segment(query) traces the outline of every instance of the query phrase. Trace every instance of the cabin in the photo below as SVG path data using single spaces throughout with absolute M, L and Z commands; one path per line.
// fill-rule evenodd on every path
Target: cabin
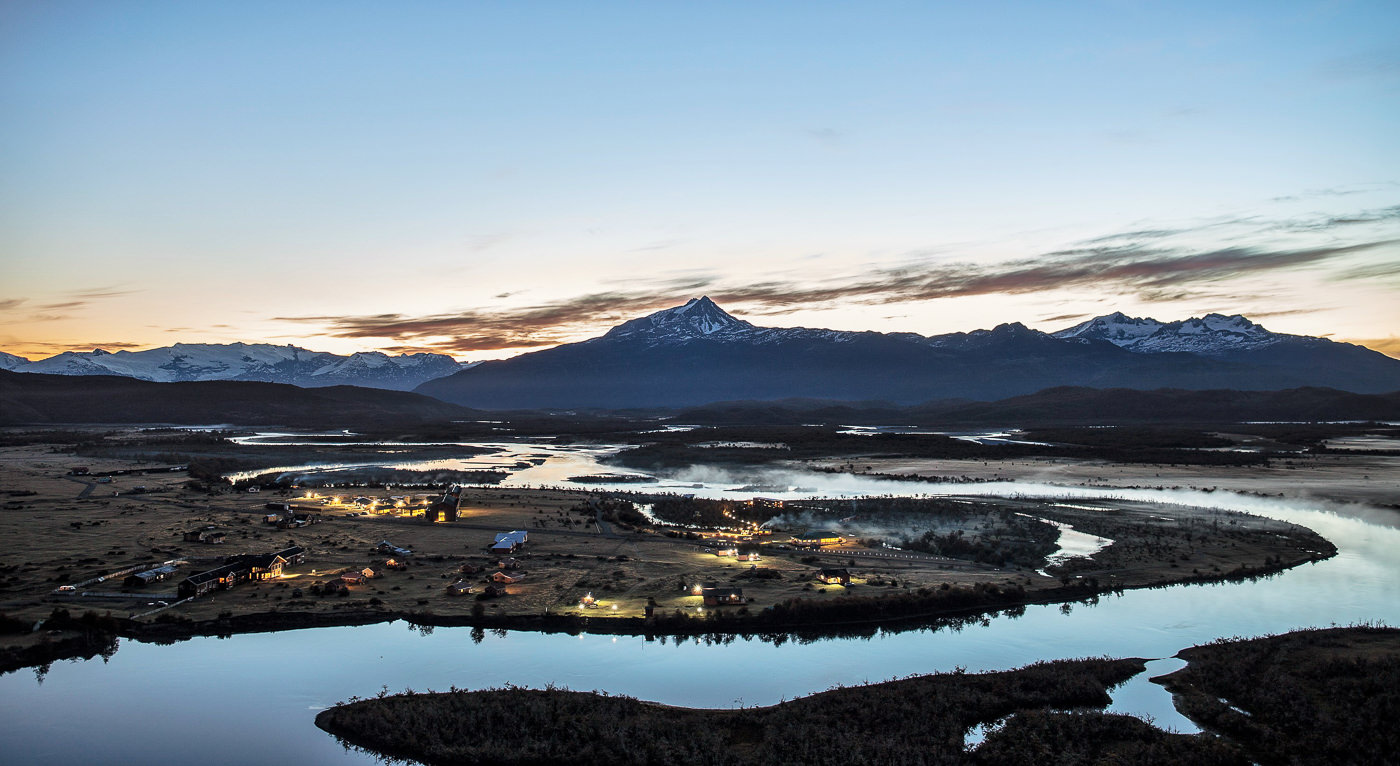
M 270 525 L 277 525 L 281 520 L 283 516 L 279 513 L 272 513 L 270 514 L 266 514 L 264 518 L 264 523 Z
M 706 606 L 716 606 L 734 604 L 744 604 L 743 589 L 735 587 L 704 587 L 701 594 L 703 602 Z
M 340 581 L 346 585 L 360 585 L 364 583 L 366 578 L 363 572 L 353 570 L 340 574 Z
M 845 586 L 850 584 L 851 577 L 847 569 L 841 568 L 832 569 L 822 568 L 818 574 L 817 579 L 824 584 L 837 584 Z
M 509 557 L 500 559 L 497 563 L 498 569 L 509 570 L 518 569 L 521 567 L 521 563 L 517 558 Z
M 394 571 L 403 571 L 408 569 L 407 564 L 396 559 L 390 558 L 385 561 L 384 564 L 385 568 Z
M 528 540 L 528 532 L 519 530 L 508 532 L 495 534 L 495 541 L 490 549 L 492 552 L 503 553 L 513 553 L 520 549 Z
M 446 586 L 446 590 L 449 595 L 459 596 L 469 594 L 474 591 L 474 586 L 468 582 L 462 581 L 457 581 Z
M 500 584 L 513 584 L 521 581 L 526 578 L 527 573 L 521 570 L 514 570 L 512 571 L 498 571 L 492 574 L 489 578 L 494 582 Z
M 795 536 L 791 539 L 793 544 L 800 547 L 815 548 L 842 544 L 847 540 L 840 533 L 829 530 L 814 530 Z
M 504 585 L 492 583 L 486 585 L 483 591 L 483 594 L 488 597 L 495 597 L 507 595 L 508 592 Z

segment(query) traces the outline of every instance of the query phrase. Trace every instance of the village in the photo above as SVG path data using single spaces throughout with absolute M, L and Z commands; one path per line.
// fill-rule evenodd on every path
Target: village
M 641 617 L 680 612 L 698 617 L 713 609 L 748 613 L 792 598 L 825 599 L 875 589 L 934 587 L 946 582 L 1006 582 L 1026 576 L 972 563 L 907 552 L 871 550 L 829 529 L 759 530 L 747 523 L 685 532 L 631 527 L 604 519 L 606 495 L 591 491 L 531 490 L 453 485 L 435 494 L 402 494 L 393 487 L 337 491 L 261 487 L 213 495 L 186 488 L 183 474 L 160 467 L 74 465 L 74 458 L 45 454 L 42 461 L 5 461 L 6 487 L 23 488 L 23 497 L 12 492 L 0 518 L 9 539 L 31 541 L 0 563 L 0 612 L 38 621 L 57 607 L 145 620 L 206 620 L 234 614 L 373 610 L 438 615 L 563 615 Z

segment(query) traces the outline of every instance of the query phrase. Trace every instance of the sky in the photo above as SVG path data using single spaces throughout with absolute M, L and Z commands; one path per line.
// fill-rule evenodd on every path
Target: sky
M 1016 322 L 1050 332 L 1113 311 L 1171 321 L 1207 313 L 1244 314 L 1272 330 L 1358 342 L 1400 357 L 1400 2 L 706 2 L 130 2 L 0 0 L 0 350 L 37 359 L 67 350 L 150 348 L 180 342 L 268 342 L 328 351 L 443 352 L 464 360 L 499 358 L 595 336 L 621 321 L 704 295 L 758 325 L 946 333 Z

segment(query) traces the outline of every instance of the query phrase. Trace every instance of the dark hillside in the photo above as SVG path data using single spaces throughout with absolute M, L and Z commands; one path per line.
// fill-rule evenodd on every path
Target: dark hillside
M 475 417 L 474 411 L 417 394 L 346 386 L 306 389 L 286 384 L 227 381 L 156 383 L 115 376 L 70 376 L 0 371 L 0 425 L 48 423 L 141 423 L 266 425 L 273 424 L 312 427 L 375 423 L 440 421 Z

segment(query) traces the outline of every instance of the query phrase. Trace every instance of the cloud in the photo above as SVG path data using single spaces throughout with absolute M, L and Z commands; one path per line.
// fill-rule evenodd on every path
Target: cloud
M 1191 287 L 1256 274 L 1313 266 L 1387 245 L 1391 240 L 1350 245 L 1280 250 L 1241 247 L 1195 252 L 1179 252 L 1164 248 L 1147 248 L 1134 244 L 1073 249 L 1049 253 L 1041 257 L 990 264 L 949 263 L 878 271 L 866 278 L 808 286 L 772 281 L 712 292 L 717 301 L 761 304 L 765 309 L 800 308 L 837 301 L 876 304 L 995 294 L 1022 294 L 1054 290 L 1093 287 L 1096 291 L 1138 295 L 1156 300 L 1187 298 L 1191 296 Z
M 915 264 L 866 273 L 860 277 L 812 282 L 778 279 L 731 287 L 717 286 L 712 276 L 685 275 L 656 280 L 625 280 L 626 288 L 589 294 L 555 302 L 520 308 L 423 315 L 390 314 L 274 317 L 278 321 L 323 325 L 330 336 L 344 338 L 389 338 L 408 349 L 455 353 L 548 347 L 595 334 L 625 320 L 684 302 L 703 288 L 722 305 L 739 307 L 748 316 L 774 316 L 835 304 L 883 305 L 995 294 L 1010 295 L 1092 288 L 1097 294 L 1132 294 L 1149 301 L 1171 301 L 1207 297 L 1218 293 L 1214 286 L 1239 278 L 1318 266 L 1394 243 L 1388 240 L 1356 244 L 1292 249 L 1237 247 L 1194 252 L 1131 243 L 1074 248 L 1048 253 L 1040 257 L 989 264 L 946 262 Z M 1069 314 L 1044 321 L 1070 320 L 1084 315 Z M 1238 302 L 1242 293 L 1230 289 L 1229 296 Z
M 0 300 L 0 311 L 8 311 L 16 309 L 26 302 L 26 299 L 21 298 L 17 299 L 6 299 Z
M 1146 302 L 1211 301 L 1237 308 L 1242 302 L 1269 305 L 1267 296 L 1246 288 L 1240 280 L 1307 270 L 1322 271 L 1330 281 L 1371 280 L 1400 274 L 1393 251 L 1398 239 L 1338 240 L 1361 223 L 1391 224 L 1400 220 L 1400 205 L 1352 213 L 1285 221 L 1257 218 L 1221 218 L 1181 227 L 1141 227 L 1074 243 L 1071 247 L 993 263 L 953 260 L 944 250 L 912 251 L 896 265 L 866 266 L 856 273 L 815 276 L 808 270 L 771 273 L 764 279 L 738 283 L 702 269 L 675 270 L 660 275 L 607 280 L 605 290 L 532 306 L 419 315 L 399 313 L 275 317 L 279 321 L 321 326 L 331 337 L 387 339 L 406 350 L 463 353 L 547 347 L 596 335 L 621 322 L 707 294 L 734 313 L 752 317 L 776 316 L 840 305 L 892 306 L 950 298 L 1067 291 L 1107 298 L 1129 295 Z M 1256 244 L 1280 237 L 1311 237 L 1323 231 L 1334 241 L 1290 247 Z M 1204 235 L 1218 241 L 1255 242 L 1215 248 L 1181 244 Z M 1041 321 L 1070 321 L 1088 315 L 1068 313 Z
M 280 321 L 327 325 L 329 336 L 345 338 L 393 338 L 403 346 L 421 350 L 454 353 L 550 346 L 576 339 L 581 333 L 629 319 L 641 314 L 675 305 L 679 298 L 673 291 L 605 292 L 588 294 L 557 302 L 522 308 L 493 311 L 467 311 L 456 313 L 416 316 L 393 313 L 373 315 L 274 317 Z
M 1086 318 L 1090 316 L 1090 314 L 1082 313 L 1073 313 L 1071 314 L 1064 314 L 1042 318 L 1038 321 L 1045 322 L 1058 322 L 1076 320 Z

